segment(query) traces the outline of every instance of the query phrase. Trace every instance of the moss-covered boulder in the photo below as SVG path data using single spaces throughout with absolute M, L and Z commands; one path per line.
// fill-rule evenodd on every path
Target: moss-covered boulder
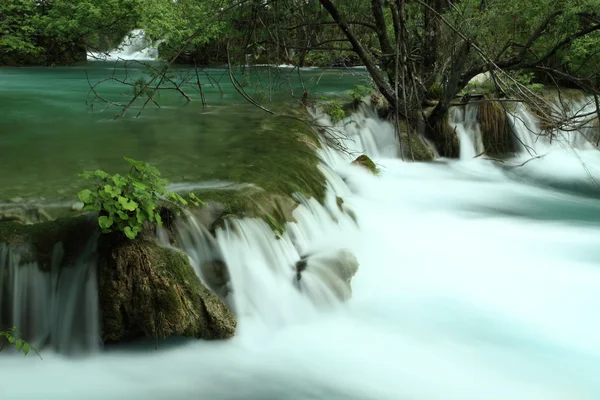
M 477 117 L 481 130 L 483 144 L 487 154 L 495 156 L 500 156 L 516 151 L 516 144 L 512 134 L 511 125 L 502 103 L 495 101 L 490 95 L 484 94 L 483 101 L 478 104 L 478 113 Z
M 352 162 L 353 165 L 357 165 L 367 169 L 368 170 L 375 175 L 378 175 L 380 172 L 375 163 L 366 155 L 361 155 Z
M 98 271 L 99 277 L 100 305 L 102 317 L 102 340 L 106 342 L 117 342 L 146 337 L 163 339 L 172 336 L 185 336 L 206 339 L 224 339 L 234 336 L 236 325 L 235 317 L 218 296 L 202 285 L 189 262 L 188 256 L 177 250 L 160 246 L 152 240 L 142 240 L 113 242 L 100 252 L 108 251 L 100 259 Z
M 400 146 L 405 160 L 420 161 L 432 161 L 435 157 L 434 151 L 422 137 L 414 132 L 409 133 L 409 129 L 402 131 Z

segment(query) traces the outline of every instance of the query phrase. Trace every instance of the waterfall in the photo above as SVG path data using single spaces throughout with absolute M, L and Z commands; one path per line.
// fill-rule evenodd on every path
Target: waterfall
M 161 42 L 153 43 L 148 39 L 147 40 L 145 31 L 142 29 L 134 29 L 126 36 L 118 47 L 108 52 L 96 52 L 88 51 L 88 60 L 114 61 L 121 60 L 132 60 L 149 61 L 158 59 L 158 51 L 157 47 Z
M 224 342 L 194 341 L 156 351 L 118 351 L 84 359 L 67 359 L 44 353 L 44 361 L 21 357 L 0 357 L 0 374 L 7 383 L 0 386 L 0 398 L 169 400 L 202 397 L 215 400 L 306 399 L 357 400 L 457 400 L 510 399 L 521 400 L 598 399 L 600 392 L 600 324 L 597 317 L 600 282 L 599 260 L 600 228 L 586 217 L 600 209 L 598 199 L 584 199 L 508 177 L 496 164 L 482 159 L 419 163 L 401 162 L 389 146 L 396 140 L 391 125 L 366 110 L 334 125 L 338 140 L 352 149 L 350 154 L 325 146 L 319 151 L 328 187 L 324 203 L 300 197 L 291 221 L 279 238 L 262 219 L 225 219 L 214 235 L 207 230 L 200 216 L 189 213 L 178 222 L 178 244 L 184 248 L 201 279 L 232 306 L 239 318 L 237 337 Z M 342 303 L 335 294 L 344 279 L 331 273 L 331 265 L 352 263 L 351 253 L 361 263 L 352 284 L 352 298 Z M 519 170 L 535 167 L 545 174 L 584 176 L 583 171 L 565 170 L 564 159 L 536 159 Z M 3 247 L 0 253 L 3 274 L 27 271 L 16 259 L 17 251 Z M 366 151 L 382 169 L 380 177 L 350 163 L 357 153 Z M 67 275 L 46 275 L 18 281 L 20 285 L 48 286 L 46 279 L 64 280 L 63 288 L 81 287 L 82 283 L 67 283 Z M 450 116 L 473 139 L 474 110 Z M 64 300 L 56 299 L 68 320 L 80 311 L 69 309 Z M 68 279 L 81 280 L 93 266 L 81 260 L 81 274 Z M 0 286 L 2 318 L 7 303 L 6 286 Z M 315 110 L 316 117 L 325 124 L 329 118 Z M 307 267 L 297 280 L 299 265 Z M 585 160 L 600 166 L 600 158 Z M 590 155 L 575 148 L 576 156 Z M 36 308 L 47 311 L 48 304 L 40 304 Z
M 460 145 L 460 159 L 471 159 L 485 151 L 481 133 L 480 125 L 477 119 L 478 109 L 478 104 L 469 104 L 463 107 L 455 107 L 451 109 L 449 114 L 450 124 L 455 130 L 458 136 Z
M 595 117 L 595 107 L 593 98 L 588 97 L 559 104 L 558 94 L 551 103 L 555 113 L 571 120 L 559 129 L 552 130 L 552 135 L 547 134 L 541 126 L 537 117 L 523 103 L 516 103 L 506 110 L 506 115 L 510 122 L 517 145 L 519 155 L 527 157 L 546 154 L 550 151 L 558 149 L 569 150 L 569 149 L 592 150 L 598 137 L 598 123 L 593 121 Z M 484 153 L 485 149 L 483 144 L 481 128 L 477 119 L 478 109 L 477 103 L 454 107 L 450 111 L 449 123 L 456 130 L 460 144 L 460 159 L 470 159 Z
M 49 271 L 43 271 L 38 262 L 21 262 L 21 255 L 19 249 L 0 243 L 0 330 L 16 326 L 28 342 L 37 348 L 53 348 L 62 353 L 87 353 L 97 350 L 100 344 L 99 331 L 99 312 L 96 273 L 96 237 L 92 237 L 74 262 L 65 261 L 63 244 L 59 242 L 54 247 Z
M 334 167 L 346 164 L 362 154 L 367 154 L 372 157 L 384 157 L 395 158 L 399 156 L 399 142 L 396 136 L 394 126 L 391 121 L 381 119 L 374 108 L 369 105 L 370 101 L 366 98 L 360 104 L 357 110 L 350 115 L 336 123 L 332 122 L 331 117 L 318 107 L 314 107 L 309 110 L 317 125 L 331 128 L 326 134 L 330 141 L 324 142 L 319 152 L 324 164 L 329 167 Z M 345 152 L 339 152 L 342 147 Z
M 339 303 L 332 291 L 338 290 L 342 283 L 326 269 L 333 263 L 325 256 L 348 250 L 339 247 L 339 238 L 357 234 L 357 226 L 349 213 L 342 212 L 333 199 L 322 205 L 314 199 L 299 198 L 301 203 L 293 213 L 296 222 L 287 223 L 285 232 L 278 238 L 268 224 L 260 219 L 227 220 L 223 227 L 217 228 L 215 237 L 190 213 L 178 226 L 180 245 L 190 257 L 193 265 L 201 279 L 227 302 L 239 318 L 248 317 L 270 327 L 283 326 L 310 318 L 318 312 L 318 305 Z M 320 272 L 309 268 L 298 281 L 296 265 L 306 255 L 321 255 Z M 226 268 L 226 282 L 214 268 Z M 328 237 L 337 239 L 327 242 Z

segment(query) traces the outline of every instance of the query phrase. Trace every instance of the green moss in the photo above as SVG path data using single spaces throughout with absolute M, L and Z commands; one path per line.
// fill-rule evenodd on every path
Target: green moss
M 269 193 L 289 195 L 297 192 L 309 197 L 314 197 L 320 200 L 324 199 L 325 189 L 325 179 L 317 167 L 319 160 L 314 150 L 314 146 L 318 142 L 315 134 L 311 128 L 303 122 L 294 118 L 286 117 L 269 117 L 261 121 L 258 127 L 246 133 L 243 139 L 243 144 L 233 141 L 227 155 L 214 160 L 214 164 L 206 165 L 206 170 L 201 173 L 206 180 L 219 179 L 242 183 L 252 183 Z
M 402 133 L 402 145 L 405 156 L 414 161 L 432 161 L 434 158 L 434 153 L 429 147 L 425 141 L 419 136 L 415 134 L 408 134 L 405 130 Z
M 478 114 L 477 118 L 480 124 L 483 144 L 487 154 L 497 156 L 499 156 L 516 151 L 515 143 L 513 139 L 511 127 L 504 108 L 500 102 L 494 101 L 492 97 L 488 95 L 484 95 L 483 100 L 478 107 Z
M 380 171 L 374 162 L 366 155 L 362 155 L 355 159 L 352 163 L 352 164 L 357 165 L 359 165 L 365 168 L 371 172 L 375 175 L 379 175 Z
M 56 244 L 62 243 L 65 252 L 64 257 L 64 263 L 68 264 L 76 259 L 91 237 L 98 229 L 95 221 L 86 216 L 80 216 L 71 218 L 63 218 L 52 221 L 29 225 L 24 225 L 17 222 L 0 222 L 0 243 L 6 243 L 13 248 L 18 248 L 22 263 L 31 262 L 38 262 L 42 270 L 49 271 L 52 260 L 52 256 Z
M 292 213 L 298 203 L 292 196 L 266 192 L 257 188 L 252 188 L 238 191 L 224 190 L 209 190 L 196 192 L 197 196 L 201 197 L 206 201 L 210 201 L 224 205 L 224 213 L 215 221 L 210 229 L 213 231 L 217 227 L 222 225 L 226 218 L 239 217 L 261 218 L 278 234 L 283 233 L 283 228 L 286 222 L 293 221 Z
M 206 180 L 219 179 L 240 183 L 248 183 L 254 186 L 243 190 L 195 190 L 194 194 L 203 201 L 210 201 L 222 204 L 226 210 L 214 226 L 222 225 L 223 219 L 231 217 L 262 217 L 276 232 L 281 233 L 284 223 L 292 220 L 291 211 L 298 205 L 291 195 L 298 193 L 308 198 L 315 198 L 322 203 L 325 196 L 326 185 L 324 177 L 318 167 L 320 161 L 315 150 L 320 145 L 316 134 L 310 126 L 303 121 L 301 112 L 296 110 L 293 117 L 271 117 L 263 119 L 257 128 L 246 133 L 252 140 L 244 139 L 243 148 L 232 142 L 231 154 L 212 165 L 208 165 L 203 173 Z
M 100 305 L 102 313 L 102 340 L 108 342 L 120 342 L 142 337 L 162 339 L 173 335 L 194 337 L 206 339 L 219 339 L 231 337 L 235 333 L 236 322 L 234 316 L 215 294 L 203 286 L 189 263 L 187 255 L 174 249 L 161 247 L 153 241 L 140 239 L 133 241 L 120 241 L 104 242 L 101 246 L 101 255 L 99 263 L 99 277 Z

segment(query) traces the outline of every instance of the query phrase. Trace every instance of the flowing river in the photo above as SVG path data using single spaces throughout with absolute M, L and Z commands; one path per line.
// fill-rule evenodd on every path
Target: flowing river
M 426 163 L 402 162 L 389 149 L 395 142 L 390 125 L 365 112 L 354 115 L 362 129 L 348 131 L 350 148 L 369 153 L 382 172 L 379 177 L 349 163 L 352 159 L 331 149 L 322 149 L 323 168 L 329 179 L 329 196 L 324 206 L 309 199 L 295 211 L 296 220 L 279 241 L 261 221 L 242 220 L 235 230 L 219 230 L 216 241 L 230 268 L 239 326 L 235 338 L 221 342 L 173 340 L 154 349 L 154 343 L 140 343 L 80 357 L 70 357 L 43 350 L 43 358 L 0 353 L 0 398 L 52 400 L 113 399 L 310 400 L 505 400 L 600 399 L 600 322 L 597 311 L 600 300 L 600 195 L 595 179 L 600 171 L 600 154 L 595 150 L 544 146 L 546 156 L 526 162 L 528 155 L 502 163 L 482 159 L 442 160 Z M 11 197 L 59 199 L 77 190 L 77 186 L 58 193 L 81 168 L 108 168 L 125 153 L 155 164 L 174 182 L 193 181 L 206 177 L 201 171 L 203 157 L 239 143 L 218 142 L 217 133 L 228 139 L 247 127 L 257 109 L 228 115 L 218 111 L 202 125 L 209 139 L 194 137 L 197 120 L 189 109 L 152 111 L 142 119 L 117 121 L 84 112 L 86 82 L 80 69 L 0 69 L 0 102 L 4 113 L 0 123 L 0 181 L 5 201 Z M 324 249 L 351 249 L 361 264 L 352 282 L 353 295 L 350 301 L 319 306 L 292 286 L 289 265 L 301 255 Z M 357 76 L 310 71 L 324 93 L 350 89 L 356 82 Z M 335 195 L 341 196 L 356 221 L 336 207 Z M 472 132 L 463 124 L 462 138 Z M 94 77 L 103 76 L 97 66 Z

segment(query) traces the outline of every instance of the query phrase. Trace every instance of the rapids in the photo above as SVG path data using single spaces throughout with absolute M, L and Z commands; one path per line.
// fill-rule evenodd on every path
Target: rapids
M 600 166 L 600 154 L 591 149 L 558 150 L 520 166 L 526 155 L 504 165 L 483 159 L 441 160 L 429 163 L 402 162 L 389 151 L 393 130 L 370 114 L 353 115 L 363 129 L 346 130 L 351 151 L 367 150 L 382 171 L 379 177 L 349 163 L 353 157 L 324 148 L 323 169 L 329 180 L 329 196 L 324 206 L 306 198 L 295 212 L 296 221 L 278 241 L 263 221 L 241 220 L 218 232 L 215 242 L 190 225 L 184 244 L 193 262 L 199 264 L 208 251 L 220 254 L 230 266 L 232 298 L 239 323 L 236 337 L 226 342 L 200 342 L 166 343 L 153 350 L 154 344 L 120 348 L 76 359 L 43 350 L 43 359 L 2 354 L 0 358 L 0 399 L 118 399 L 305 400 L 455 400 L 510 399 L 514 400 L 595 399 L 600 398 L 600 322 L 596 313 L 600 298 L 600 202 L 589 172 Z M 320 307 L 292 285 L 292 265 L 302 255 L 320 249 L 351 249 L 361 264 L 352 282 L 353 297 L 346 303 Z M 344 206 L 356 216 L 356 221 L 336 207 L 336 195 L 344 198 Z M 322 282 L 308 279 L 309 293 L 319 295 Z M 567 184 L 577 180 L 577 196 Z

